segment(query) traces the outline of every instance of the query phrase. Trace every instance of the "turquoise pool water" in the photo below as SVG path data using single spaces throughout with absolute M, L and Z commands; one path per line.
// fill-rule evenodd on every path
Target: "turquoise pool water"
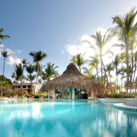
M 0 106 L 0 137 L 137 137 L 137 112 L 125 110 L 118 109 L 108 104 L 104 104 L 97 101 L 60 101 L 56 102 L 34 101 L 29 102 L 5 104 L 1 103 Z

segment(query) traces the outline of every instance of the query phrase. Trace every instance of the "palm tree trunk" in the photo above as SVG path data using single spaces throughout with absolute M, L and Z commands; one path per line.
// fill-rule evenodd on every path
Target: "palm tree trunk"
M 97 80 L 99 78 L 98 73 L 98 68 L 96 64 L 96 68 Z
M 104 68 L 105 76 L 107 80 L 107 86 L 108 84 L 108 78 L 107 73 L 105 67 L 103 60 L 102 59 L 102 64 Z
M 128 58 L 129 52 L 129 44 L 127 43 L 129 43 L 127 39 L 126 42 L 126 52 L 125 50 L 126 54 L 125 52 L 126 56 L 126 64 L 127 68 L 128 71 L 129 66 L 129 56 Z M 129 70 L 128 72 L 127 70 L 127 75 L 126 84 L 126 91 L 128 94 L 128 90 L 129 80 Z
M 101 65 L 101 79 L 102 77 L 103 70 L 102 65 L 103 64 L 102 57 L 102 53 L 100 53 L 100 57 Z
M 118 69 L 116 65 L 116 89 L 118 92 Z
M 134 54 L 131 50 L 131 68 L 132 68 L 130 76 L 130 83 L 131 81 L 130 86 L 130 92 L 132 92 L 133 85 L 134 81 L 133 79 L 134 69 Z
M 121 89 L 122 91 L 123 87 L 122 81 L 123 81 L 121 77 Z
M 0 85 L 1 97 L 3 96 L 3 91 L 2 86 L 2 82 L 1 80 Z
M 79 70 L 81 73 L 81 67 L 79 65 Z
M 20 80 L 21 84 L 20 83 L 21 87 L 21 91 L 23 95 L 23 85 L 22 80 Z
M 109 71 L 109 77 L 110 79 L 109 80 L 111 84 L 111 75 Z
M 3 60 L 3 75 L 4 77 L 5 67 L 5 57 Z

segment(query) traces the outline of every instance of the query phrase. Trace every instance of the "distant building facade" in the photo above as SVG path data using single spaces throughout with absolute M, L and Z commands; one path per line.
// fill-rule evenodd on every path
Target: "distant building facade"
M 33 87 L 34 83 L 19 83 L 14 81 L 13 84 L 13 89 L 17 89 L 15 90 L 20 89 L 21 89 L 25 91 L 27 91 L 28 94 L 32 94 L 34 91 L 34 85 Z

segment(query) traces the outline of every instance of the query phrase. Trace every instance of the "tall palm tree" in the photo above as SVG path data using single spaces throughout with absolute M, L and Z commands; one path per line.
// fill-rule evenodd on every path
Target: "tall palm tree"
M 45 80 L 49 81 L 50 79 L 58 76 L 58 74 L 56 70 L 55 69 L 59 67 L 54 65 L 56 64 L 53 63 L 53 65 L 50 61 L 49 63 L 47 63 L 45 70 L 42 74 L 42 79 Z
M 33 79 L 34 81 L 35 76 L 33 75 L 31 74 L 33 74 L 35 70 L 35 66 L 31 64 L 26 66 L 26 70 L 29 75 L 27 75 L 27 79 L 32 83 Z
M 134 71 L 133 77 L 133 81 L 136 82 L 137 70 L 137 50 L 134 55 L 134 63 L 135 61 L 134 66 L 134 70 L 133 73 Z
M 112 62 L 113 66 L 115 69 L 116 81 L 116 85 L 118 85 L 118 70 L 119 72 L 118 67 L 121 62 L 120 56 L 118 55 L 117 54 Z
M 27 65 L 28 64 L 26 59 L 25 58 L 21 60 L 21 62 L 23 66 L 24 69 Z
M 87 75 L 88 77 L 92 78 L 93 77 L 93 73 L 94 69 L 93 66 L 90 66 L 89 70 L 87 67 L 83 67 L 83 71 L 84 69 L 83 73 Z
M 38 78 L 40 70 L 40 61 L 41 61 L 48 56 L 47 55 L 47 54 L 42 52 L 41 50 L 34 52 L 30 52 L 29 55 L 33 57 L 33 60 L 35 64 L 36 68 L 36 81 L 38 84 Z
M 31 84 L 31 88 L 32 87 L 32 83 L 35 78 L 35 74 L 34 76 L 33 74 L 35 70 L 35 66 L 31 64 L 30 65 L 26 65 L 26 70 L 28 74 L 27 76 L 27 80 L 29 80 Z
M 91 65 L 91 66 L 96 68 L 96 73 L 97 79 L 99 79 L 98 72 L 99 74 L 98 67 L 99 63 L 98 54 L 97 54 L 93 57 L 91 57 L 91 60 L 89 65 Z
M 136 14 L 137 16 L 137 11 L 134 7 L 132 10 L 123 17 L 119 16 L 115 16 L 113 19 L 113 22 L 117 25 L 116 27 L 118 34 L 120 42 L 121 40 L 125 48 L 126 61 L 126 65 L 128 71 L 129 68 L 129 48 L 131 44 L 131 42 L 135 37 L 135 36 L 137 33 L 137 23 L 133 23 L 135 22 Z M 126 84 L 127 82 L 126 90 L 128 93 L 128 86 L 130 73 L 131 72 L 127 71 L 127 73 Z
M 131 42 L 129 49 L 129 56 L 131 61 L 129 62 L 131 62 L 130 65 L 131 69 L 130 76 L 130 82 L 133 83 L 134 83 L 134 76 L 136 72 L 136 59 L 137 45 L 137 38 L 135 37 Z
M 21 63 L 17 65 L 16 63 L 15 67 L 15 71 L 16 72 L 12 73 L 12 77 L 15 78 L 16 81 L 20 81 L 21 85 L 21 91 L 23 89 L 22 82 L 22 81 L 24 77 L 23 72 L 24 70 L 22 64 Z
M 23 67 L 21 63 L 20 64 L 16 65 L 18 64 L 15 65 L 15 76 L 16 80 L 21 82 L 22 84 L 23 74 Z
M 77 54 L 77 55 L 72 57 L 71 62 L 72 62 L 78 66 L 80 73 L 81 71 L 81 66 L 85 64 L 85 61 L 83 56 L 81 55 L 83 54 Z
M 91 36 L 93 37 L 92 38 L 95 40 L 96 44 L 97 45 L 91 45 L 93 44 L 88 41 L 82 41 L 84 42 L 88 42 L 91 46 L 93 48 L 96 50 L 99 50 L 100 63 L 101 67 L 100 65 L 101 71 L 101 78 L 103 75 L 103 56 L 107 54 L 108 53 L 110 53 L 110 50 L 108 50 L 104 52 L 104 48 L 106 45 L 112 38 L 115 34 L 116 32 L 112 29 L 108 29 L 105 34 L 102 34 L 101 31 L 96 31 L 96 34 Z
M 109 77 L 109 81 L 107 82 L 111 82 L 111 70 L 112 72 L 114 68 L 112 64 L 108 64 L 107 66 L 106 64 L 106 69 L 105 69 L 107 74 L 108 71 L 107 77 Z
M 10 38 L 10 36 L 6 35 L 4 35 L 1 33 L 5 30 L 2 28 L 0 28 L 0 39 L 2 39 L 2 40 L 6 38 Z
M 1 52 L 3 59 L 3 73 L 2 73 L 4 77 L 5 68 L 5 65 L 6 59 L 9 55 L 7 51 L 2 51 L 2 54 Z

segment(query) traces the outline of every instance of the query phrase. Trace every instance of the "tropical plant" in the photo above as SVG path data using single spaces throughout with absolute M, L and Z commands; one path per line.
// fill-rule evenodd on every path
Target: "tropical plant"
M 105 34 L 102 34 L 101 31 L 97 30 L 95 35 L 92 35 L 92 38 L 95 40 L 96 44 L 97 45 L 91 45 L 93 44 L 88 41 L 82 41 L 84 42 L 88 42 L 90 44 L 93 49 L 98 50 L 99 50 L 100 63 L 101 73 L 101 78 L 103 75 L 103 65 L 104 67 L 103 62 L 103 56 L 109 53 L 111 53 L 111 52 L 108 48 L 108 50 L 104 52 L 104 48 L 106 45 L 112 38 L 115 34 L 116 32 L 112 29 L 108 29 Z
M 93 66 L 90 66 L 89 70 L 87 67 L 83 67 L 83 71 L 84 69 L 83 73 L 87 75 L 88 77 L 92 78 L 93 77 L 93 73 L 94 69 Z
M 21 60 L 21 62 L 23 66 L 24 69 L 26 67 L 28 63 L 26 59 L 25 58 Z
M 98 54 L 97 54 L 93 57 L 91 57 L 90 64 L 89 64 L 91 67 L 96 69 L 96 74 L 98 80 L 99 78 L 98 72 L 99 73 L 98 67 L 99 63 Z
M 124 46 L 125 50 L 126 60 L 126 64 L 127 70 L 128 70 L 130 66 L 129 65 L 129 48 L 133 39 L 136 37 L 137 31 L 137 23 L 135 23 L 135 19 L 137 14 L 137 12 L 135 8 L 132 9 L 132 10 L 123 17 L 119 16 L 115 16 L 113 19 L 113 22 L 117 25 L 116 28 L 116 29 L 118 33 L 119 39 L 122 43 L 123 44 L 119 44 L 120 47 L 120 45 Z M 127 83 L 126 90 L 128 93 L 128 85 L 129 81 L 130 71 L 127 71 L 126 74 L 127 74 L 126 83 Z
M 0 91 L 1 95 L 0 93 L 1 97 L 3 95 L 3 91 L 12 87 L 12 83 L 11 80 L 2 75 L 0 75 Z
M 114 68 L 112 64 L 108 64 L 107 66 L 106 64 L 106 70 L 107 76 L 109 79 L 108 83 L 109 82 L 111 82 L 111 76 L 112 78 L 111 71 L 113 71 Z M 108 72 L 108 73 L 107 74 L 107 72 Z
M 119 75 L 118 71 L 118 67 L 121 62 L 120 56 L 118 55 L 117 54 L 112 62 L 114 68 L 115 68 L 116 82 L 115 81 L 116 85 L 118 85 L 118 73 Z
M 26 70 L 28 74 L 27 77 L 27 81 L 28 79 L 31 83 L 32 85 L 32 81 L 35 79 L 35 75 L 33 75 L 33 74 L 35 70 L 35 66 L 31 64 L 26 66 Z
M 41 61 L 48 56 L 47 55 L 47 54 L 42 52 L 40 49 L 39 51 L 35 52 L 30 52 L 30 54 L 29 55 L 33 57 L 33 62 L 35 63 L 36 77 L 36 81 L 38 84 L 38 78 L 40 74 L 40 61 Z
M 46 79 L 48 81 L 52 78 L 54 78 L 58 76 L 58 74 L 56 70 L 55 69 L 59 67 L 54 65 L 56 64 L 53 63 L 53 65 L 50 61 L 49 63 L 47 63 L 45 70 L 45 72 L 44 70 L 42 74 L 42 78 L 45 82 Z
M 21 63 L 17 65 L 16 63 L 15 68 L 15 72 L 12 74 L 14 74 L 14 78 L 18 81 L 20 81 L 22 84 L 23 77 L 24 79 L 23 73 L 23 69 L 24 71 L 22 64 Z
M 9 55 L 7 51 L 3 51 L 1 52 L 3 59 L 3 73 L 2 73 L 4 77 L 5 68 L 5 65 L 6 59 Z
M 2 28 L 0 28 L 0 39 L 2 39 L 2 40 L 6 38 L 10 38 L 10 36 L 6 35 L 4 35 L 1 33 L 5 30 Z
M 31 64 L 30 65 L 26 65 L 26 70 L 28 74 L 26 77 L 26 79 L 30 81 L 31 85 L 31 87 L 33 87 L 32 83 L 35 78 L 35 75 L 33 74 L 35 70 L 35 66 Z M 32 90 L 33 90 L 33 89 L 32 88 Z
M 77 55 L 72 57 L 71 62 L 72 62 L 78 66 L 80 73 L 81 71 L 81 66 L 85 64 L 85 61 L 83 56 L 81 55 L 83 54 L 77 54 Z

